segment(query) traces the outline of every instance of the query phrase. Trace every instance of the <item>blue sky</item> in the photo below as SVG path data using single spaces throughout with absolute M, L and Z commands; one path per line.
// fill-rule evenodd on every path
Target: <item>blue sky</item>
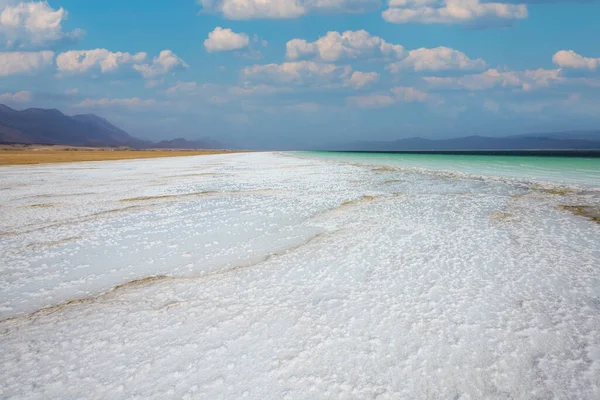
M 495 135 L 600 128 L 600 1 L 428 0 L 157 0 L 64 0 L 36 1 L 0 0 L 0 102 L 19 109 L 30 107 L 57 108 L 68 114 L 98 113 L 138 137 L 152 139 L 183 137 L 190 139 L 209 137 L 224 143 L 248 147 L 314 145 L 362 140 L 386 140 L 415 136 L 437 138 L 475 134 Z

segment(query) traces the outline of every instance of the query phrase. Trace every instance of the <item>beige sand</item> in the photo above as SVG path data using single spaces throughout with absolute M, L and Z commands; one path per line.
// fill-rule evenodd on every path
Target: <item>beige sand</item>
M 138 150 L 82 147 L 62 146 L 30 146 L 0 145 L 0 165 L 20 165 L 50 163 L 91 161 L 117 160 L 147 158 L 168 157 L 200 155 L 230 153 L 234 151 L 226 150 L 168 150 L 164 149 L 148 150 Z

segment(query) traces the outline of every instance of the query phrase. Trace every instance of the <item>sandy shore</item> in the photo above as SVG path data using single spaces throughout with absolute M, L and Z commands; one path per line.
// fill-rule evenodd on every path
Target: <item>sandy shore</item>
M 234 151 L 224 150 L 165 150 L 161 149 L 151 150 L 121 150 L 105 148 L 83 148 L 63 146 L 36 146 L 26 147 L 0 146 L 0 165 L 20 165 L 50 163 L 91 161 L 117 160 L 185 156 L 215 154 L 229 153 Z

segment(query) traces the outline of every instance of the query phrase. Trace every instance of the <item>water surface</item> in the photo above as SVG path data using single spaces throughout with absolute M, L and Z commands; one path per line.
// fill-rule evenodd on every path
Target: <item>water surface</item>
M 579 186 L 589 188 L 600 188 L 600 158 L 586 157 L 527 156 L 519 155 L 483 155 L 382 153 L 338 152 L 303 152 L 298 154 L 304 154 L 316 158 L 364 164 L 385 165 L 404 168 L 414 168 L 508 178 L 523 180 Z

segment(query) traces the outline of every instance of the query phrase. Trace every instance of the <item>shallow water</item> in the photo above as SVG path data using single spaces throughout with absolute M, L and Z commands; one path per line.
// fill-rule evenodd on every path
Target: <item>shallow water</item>
M 437 171 L 457 172 L 478 175 L 502 177 L 578 186 L 592 188 L 600 188 L 600 158 L 566 157 L 509 156 L 470 155 L 420 154 L 329 152 L 300 152 L 304 154 L 316 158 L 359 163 L 394 166 L 405 168 L 419 168 Z

